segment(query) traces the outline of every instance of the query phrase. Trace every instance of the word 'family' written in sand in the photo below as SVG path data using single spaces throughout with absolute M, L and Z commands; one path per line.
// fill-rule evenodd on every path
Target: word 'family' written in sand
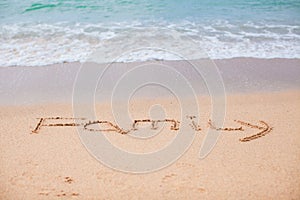
M 32 134 L 38 134 L 42 127 L 67 127 L 82 126 L 84 130 L 91 132 L 113 132 L 123 134 L 127 134 L 133 131 L 138 130 L 139 125 L 144 124 L 149 124 L 152 130 L 157 130 L 160 123 L 166 123 L 170 124 L 170 131 L 178 131 L 180 127 L 180 123 L 178 120 L 172 119 L 155 120 L 149 119 L 137 119 L 133 121 L 131 129 L 127 130 L 123 129 L 117 125 L 109 121 L 105 120 L 101 120 L 91 121 L 84 118 L 76 118 L 54 117 L 47 117 L 43 118 L 38 118 L 39 120 L 34 130 L 32 130 Z M 259 121 L 260 125 L 254 125 L 250 123 L 244 121 L 238 120 L 234 120 L 240 127 L 216 127 L 210 119 L 207 124 L 211 129 L 219 131 L 244 131 L 246 126 L 247 127 L 252 129 L 256 129 L 260 131 L 250 136 L 239 139 L 241 142 L 245 142 L 253 140 L 262 137 L 271 132 L 272 128 L 264 121 Z M 190 121 L 189 126 L 195 131 L 199 132 L 203 129 L 195 122 L 196 116 L 186 116 Z M 72 122 L 68 123 L 59 123 L 64 120 L 73 120 L 82 121 L 82 123 L 76 123 Z M 97 124 L 103 127 L 102 129 L 96 129 L 91 126 Z M 54 120 L 58 122 L 56 123 L 47 123 L 48 120 Z

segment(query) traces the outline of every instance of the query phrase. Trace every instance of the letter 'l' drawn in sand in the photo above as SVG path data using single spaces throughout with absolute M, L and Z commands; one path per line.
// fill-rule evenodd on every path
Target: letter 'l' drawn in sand
M 34 130 L 31 131 L 32 134 L 38 134 L 42 127 L 67 127 L 82 126 L 86 131 L 93 132 L 114 132 L 122 134 L 128 134 L 129 132 L 138 130 L 138 125 L 147 123 L 151 124 L 151 130 L 155 130 L 158 128 L 158 124 L 163 123 L 170 123 L 170 131 L 178 131 L 180 127 L 179 128 L 180 123 L 178 120 L 172 119 L 155 120 L 147 119 L 137 119 L 133 121 L 132 128 L 128 130 L 124 130 L 117 125 L 109 121 L 105 120 L 89 121 L 85 118 L 76 118 L 54 117 L 46 117 L 44 118 L 38 118 L 39 120 Z M 264 136 L 271 132 L 273 128 L 268 125 L 265 121 L 259 121 L 261 126 L 252 124 L 244 121 L 238 120 L 234 120 L 237 124 L 242 125 L 234 128 L 228 127 L 217 128 L 209 118 L 208 123 L 209 128 L 214 129 L 218 131 L 230 131 L 228 132 L 236 131 L 243 132 L 247 128 L 253 129 L 257 129 L 260 131 L 250 136 L 248 136 L 238 140 L 241 142 L 248 142 Z M 194 120 L 197 116 L 187 116 L 187 118 L 191 120 L 191 123 L 189 124 L 194 131 L 200 132 L 202 129 Z M 45 123 L 49 120 L 54 120 L 60 122 L 64 120 L 81 120 L 83 123 L 76 123 L 72 122 L 66 123 Z M 101 129 L 96 129 L 88 126 L 95 125 L 93 124 L 98 124 L 106 127 Z

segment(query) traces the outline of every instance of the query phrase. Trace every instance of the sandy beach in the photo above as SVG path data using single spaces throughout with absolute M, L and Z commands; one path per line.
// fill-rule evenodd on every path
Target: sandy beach
M 0 4 L 0 200 L 30 200 L 81 199 L 85 200 L 154 199 L 168 200 L 179 199 L 225 199 L 269 199 L 300 200 L 300 194 L 300 0 L 263 1 L 259 0 L 223 0 L 219 1 L 201 0 L 176 1 L 172 0 L 108 0 L 94 1 L 62 0 L 16 1 L 2 0 Z
M 280 71 L 270 70 L 274 85 L 268 90 L 254 88 L 245 91 L 241 91 L 235 88 L 236 79 L 225 78 L 225 88 L 233 90 L 227 94 L 225 123 L 223 127 L 214 127 L 213 122 L 209 123 L 210 115 L 210 98 L 205 95 L 199 95 L 197 99 L 202 111 L 196 116 L 199 121 L 193 143 L 184 155 L 171 165 L 152 173 L 138 174 L 126 173 L 111 169 L 94 158 L 87 150 L 82 143 L 77 132 L 77 127 L 71 126 L 41 126 L 37 132 L 32 133 L 41 118 L 57 117 L 66 118 L 73 118 L 72 105 L 70 101 L 72 76 L 61 82 L 51 82 L 55 77 L 48 75 L 48 84 L 44 82 L 50 90 L 48 96 L 42 96 L 50 101 L 32 100 L 31 94 L 36 93 L 37 97 L 41 97 L 43 88 L 34 92 L 26 88 L 35 83 L 35 78 L 44 73 L 49 74 L 62 70 L 68 69 L 72 71 L 69 64 L 67 68 L 57 68 L 53 70 L 39 68 L 38 72 L 31 69 L 33 76 L 38 75 L 15 89 L 6 84 L 2 83 L 2 94 L 6 94 L 1 106 L 0 119 L 1 128 L 0 141 L 0 199 L 141 199 L 146 197 L 149 199 L 298 199 L 300 195 L 300 138 L 299 131 L 300 105 L 300 92 L 296 82 L 289 79 L 289 74 L 283 74 L 280 78 L 273 78 Z M 115 132 L 104 133 L 90 132 L 86 134 L 105 134 L 113 144 L 126 150 L 140 153 L 152 151 L 162 147 L 176 136 L 177 132 L 170 130 L 169 126 L 164 126 L 158 135 L 144 140 L 133 138 L 128 135 Z M 181 124 L 192 122 L 181 118 L 178 108 L 179 104 L 173 98 L 161 97 L 139 99 L 127 105 L 134 119 L 146 119 L 150 117 L 148 111 L 151 105 L 159 104 L 167 111 L 166 118 L 180 120 Z M 221 134 L 216 145 L 208 156 L 204 159 L 199 159 L 199 153 L 201 145 L 206 136 L 208 129 L 217 128 Z M 96 103 L 97 119 L 114 121 L 109 102 Z M 249 141 L 240 141 L 245 138 L 256 134 L 262 130 L 236 122 L 241 121 L 257 126 L 263 126 L 259 121 L 266 122 L 270 129 L 265 135 Z M 257 69 L 257 80 L 252 80 L 252 85 L 270 83 L 272 78 L 266 78 L 262 72 Z M 269 63 L 265 69 L 272 68 L 274 61 L 255 61 L 251 60 L 247 62 L 243 61 L 238 63 L 254 63 L 258 66 L 264 63 Z M 69 119 L 49 120 L 43 124 L 74 123 Z M 1 75 L 16 77 L 13 69 L 1 68 Z M 58 96 L 62 94 L 56 91 L 56 87 L 66 91 L 64 100 L 59 97 L 51 102 L 51 95 Z M 24 104 L 11 100 L 17 97 L 16 92 L 22 89 L 19 99 L 27 99 Z M 236 61 L 224 60 L 223 63 L 231 63 L 232 67 Z M 298 61 L 292 61 L 297 70 Z M 296 80 L 298 70 L 293 72 Z M 23 68 L 23 73 L 27 73 L 28 68 Z M 240 85 L 244 84 L 240 75 Z M 145 128 L 146 132 L 152 130 Z M 194 131 L 192 125 L 190 131 Z M 289 61 L 280 61 L 284 63 Z

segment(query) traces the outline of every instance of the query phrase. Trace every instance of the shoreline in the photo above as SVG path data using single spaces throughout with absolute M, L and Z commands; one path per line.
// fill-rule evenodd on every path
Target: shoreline
M 293 58 L 283 58 L 277 57 L 271 58 L 251 57 L 238 57 L 226 58 L 222 58 L 212 59 L 208 57 L 208 59 L 212 60 L 214 62 L 218 62 L 216 63 L 222 62 L 220 63 L 228 61 L 230 62 L 233 61 L 233 62 L 240 61 L 247 61 L 251 60 L 262 61 L 274 61 L 283 60 L 299 62 L 300 60 L 300 58 L 297 57 Z M 80 65 L 84 63 L 84 62 L 77 61 L 73 62 L 66 62 L 68 61 L 64 62 L 56 63 L 41 65 L 35 65 L 31 66 L 25 65 L 18 65 L 4 66 L 0 66 L 0 69 L 5 68 L 28 68 L 47 67 L 53 67 L 61 65 Z M 138 63 L 157 62 L 173 62 L 182 61 L 180 60 L 149 60 L 144 61 L 124 62 L 118 62 L 116 63 L 123 64 Z M 101 65 L 106 65 L 109 63 L 101 63 Z M 195 59 L 198 60 L 202 60 L 200 59 Z

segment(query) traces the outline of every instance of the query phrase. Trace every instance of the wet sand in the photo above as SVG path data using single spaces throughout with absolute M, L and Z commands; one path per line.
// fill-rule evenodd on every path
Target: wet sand
M 1 94 L 0 104 L 7 104 L 11 105 L 28 104 L 56 102 L 72 103 L 72 98 L 73 86 L 80 68 L 83 65 L 79 63 L 66 63 L 39 67 L 0 67 L 0 96 Z M 226 94 L 238 93 L 261 92 L 283 91 L 291 89 L 300 89 L 300 59 L 267 59 L 245 58 L 234 58 L 236 59 L 215 60 L 213 61 L 219 70 L 224 82 L 225 90 Z M 194 72 L 189 64 L 183 61 L 156 61 L 155 64 L 170 66 L 179 71 L 186 74 L 188 81 L 192 83 L 199 95 L 208 94 L 203 78 L 199 76 Z M 105 80 L 104 93 L 108 91 L 115 85 L 115 81 L 125 72 L 137 65 L 144 65 L 151 62 L 144 62 L 142 63 L 122 63 L 116 64 L 116 68 L 111 70 L 111 72 Z M 105 68 L 108 64 L 101 64 L 98 69 Z M 104 91 L 95 91 L 101 94 Z M 151 96 L 156 95 L 156 93 L 151 93 Z M 141 75 L 147 77 L 147 73 Z M 156 97 L 160 97 L 159 93 Z M 88 66 L 84 64 L 83 67 Z

